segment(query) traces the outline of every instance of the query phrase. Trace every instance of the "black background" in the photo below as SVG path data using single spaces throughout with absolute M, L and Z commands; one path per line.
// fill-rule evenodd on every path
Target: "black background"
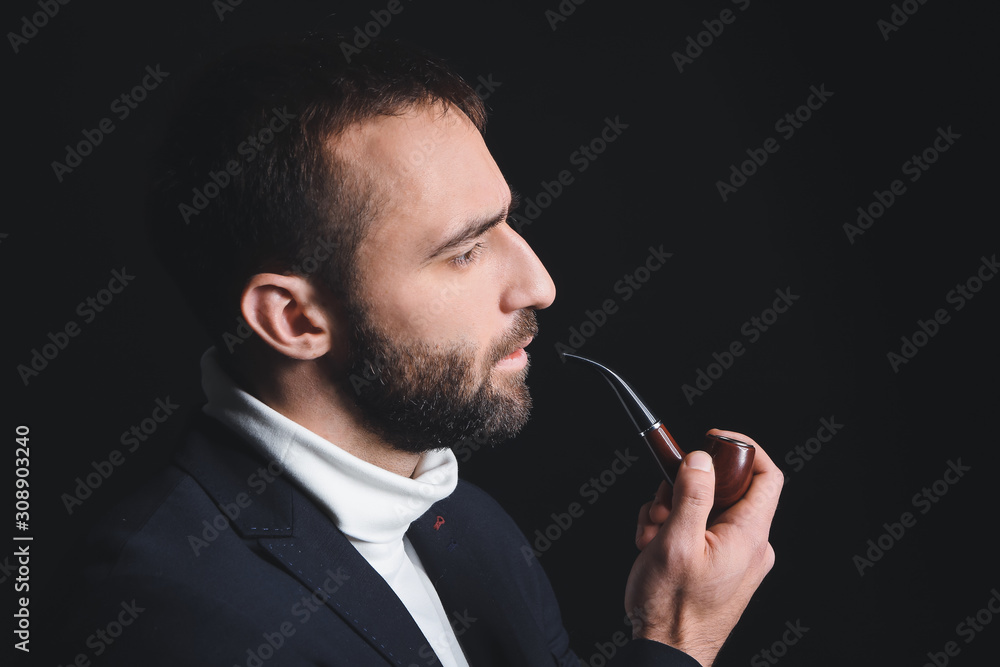
M 718 659 L 719 666 L 748 664 L 797 621 L 810 630 L 778 662 L 789 665 L 921 665 L 950 640 L 959 644 L 955 665 L 990 665 L 1000 646 L 1000 618 L 967 643 L 955 626 L 984 607 L 999 582 L 995 532 L 998 280 L 989 281 L 960 311 L 945 296 L 996 253 L 995 11 L 983 4 L 928 1 L 886 40 L 876 23 L 894 12 L 890 3 L 805 3 L 752 0 L 744 11 L 730 2 L 583 3 L 553 29 L 545 13 L 560 6 L 554 1 L 515 5 L 407 1 L 380 36 L 410 40 L 443 56 L 467 79 L 501 82 L 486 100 L 492 114 L 486 141 L 511 185 L 532 200 L 566 168 L 575 179 L 523 232 L 553 276 L 559 293 L 531 347 L 535 417 L 517 441 L 462 457 L 462 474 L 497 496 L 532 540 L 575 500 L 586 510 L 542 555 L 578 654 L 587 660 L 624 625 L 621 593 L 632 561 L 635 511 L 656 489 L 658 474 L 645 457 L 589 505 L 579 487 L 609 467 L 617 449 L 647 456 L 604 381 L 560 364 L 554 349 L 608 297 L 619 307 L 579 350 L 604 361 L 628 377 L 687 449 L 712 425 L 754 436 L 788 476 L 771 536 L 778 560 Z M 246 0 L 222 16 L 206 1 L 168 3 L 70 2 L 16 53 L 5 45 L 5 213 L 0 228 L 0 262 L 4 291 L 4 478 L 12 515 L 15 425 L 31 427 L 31 610 L 33 655 L 60 634 L 51 621 L 82 534 L 98 514 L 167 457 L 173 438 L 202 400 L 197 361 L 209 342 L 149 254 L 140 225 L 145 165 L 177 90 L 203 60 L 250 39 L 285 29 L 355 30 L 386 4 Z M 151 414 L 155 399 L 169 397 L 180 409 L 70 516 L 60 497 L 119 445 L 120 434 Z M 842 227 L 898 177 L 907 190 L 853 245 Z M 50 167 L 105 116 L 117 127 L 60 183 Z M 16 369 L 72 319 L 82 331 L 26 386 Z M 725 203 L 715 185 L 770 136 L 781 146 Z M 157 65 L 171 74 L 124 121 L 113 117 L 109 104 Z M 951 319 L 896 373 L 886 358 L 941 307 Z M 688 402 L 681 389 L 736 340 L 747 349 L 703 394 Z M 908 510 L 917 521 L 862 577 L 853 560 Z M 900 172 L 903 163 L 932 144 L 940 126 L 961 136 L 916 183 Z M 123 267 L 136 278 L 87 325 L 75 308 Z M 672 57 L 727 7 L 737 18 L 680 73 Z M 674 255 L 627 302 L 613 287 L 660 246 Z M 790 139 L 775 132 L 775 121 L 806 102 L 812 85 L 834 93 Z M 922 515 L 911 499 L 959 460 L 971 469 Z M 778 288 L 800 297 L 752 344 L 740 328 L 771 305 Z M 628 126 L 582 173 L 570 154 L 600 135 L 608 117 Z M 786 458 L 831 417 L 844 427 L 798 471 Z M 13 32 L 38 6 L 20 0 L 4 8 L 0 28 Z M 3 572 L 0 587 L 13 600 L 14 573 Z M 37 664 L 16 651 L 17 664 Z

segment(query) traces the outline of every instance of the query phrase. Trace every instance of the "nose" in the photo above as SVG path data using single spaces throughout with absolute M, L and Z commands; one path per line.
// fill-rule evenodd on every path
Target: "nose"
M 505 287 L 501 297 L 501 309 L 505 312 L 513 312 L 523 308 L 543 309 L 551 305 L 555 297 L 555 285 L 544 266 L 526 241 L 505 222 L 497 227 L 508 250 L 508 258 L 504 265 L 504 276 Z

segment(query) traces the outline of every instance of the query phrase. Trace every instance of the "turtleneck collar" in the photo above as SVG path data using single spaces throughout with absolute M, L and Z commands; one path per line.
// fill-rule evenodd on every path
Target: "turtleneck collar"
M 229 427 L 266 455 L 278 461 L 289 476 L 313 497 L 351 541 L 356 543 L 387 544 L 400 541 L 410 524 L 436 502 L 450 495 L 456 487 L 458 479 L 457 459 L 450 449 L 433 450 L 423 454 L 410 478 L 401 476 L 358 458 L 274 410 L 236 385 L 220 364 L 217 350 L 211 347 L 201 359 L 203 389 L 208 399 L 204 412 Z

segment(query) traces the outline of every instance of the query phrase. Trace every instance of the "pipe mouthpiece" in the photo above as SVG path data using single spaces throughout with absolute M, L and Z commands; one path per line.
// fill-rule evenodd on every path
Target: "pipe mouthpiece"
M 587 366 L 601 374 L 608 382 L 614 390 L 636 427 L 637 431 L 641 434 L 657 424 L 658 420 L 643 402 L 629 384 L 616 373 L 604 365 L 590 359 L 577 355 L 560 352 L 562 358 L 583 366 Z

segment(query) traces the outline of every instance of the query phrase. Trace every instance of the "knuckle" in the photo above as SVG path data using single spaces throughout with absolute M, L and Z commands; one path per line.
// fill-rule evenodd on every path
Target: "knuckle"
M 684 499 L 687 504 L 698 507 L 710 506 L 714 504 L 714 490 L 706 485 L 696 484 L 685 489 L 684 495 Z
M 769 542 L 767 541 L 766 536 L 762 537 L 751 531 L 743 534 L 744 553 L 750 565 L 762 564 L 766 565 L 769 559 L 773 559 L 773 551 Z M 768 555 L 771 551 L 771 556 Z
M 639 511 L 637 522 L 638 526 L 644 526 L 651 523 L 650 512 L 653 503 L 647 503 L 642 505 Z
M 770 543 L 765 540 L 756 543 L 755 548 L 753 553 L 754 557 L 754 562 L 758 563 L 765 573 L 769 571 L 773 565 L 774 559 L 774 553 Z
M 765 553 L 765 558 L 764 563 L 765 567 L 764 572 L 765 574 L 771 571 L 774 566 L 776 559 L 776 555 L 774 550 L 771 544 L 767 542 L 767 547 Z
M 690 571 L 690 566 L 694 560 L 694 550 L 687 540 L 678 540 L 674 539 L 667 544 L 666 555 L 666 562 L 669 563 L 679 571 Z

